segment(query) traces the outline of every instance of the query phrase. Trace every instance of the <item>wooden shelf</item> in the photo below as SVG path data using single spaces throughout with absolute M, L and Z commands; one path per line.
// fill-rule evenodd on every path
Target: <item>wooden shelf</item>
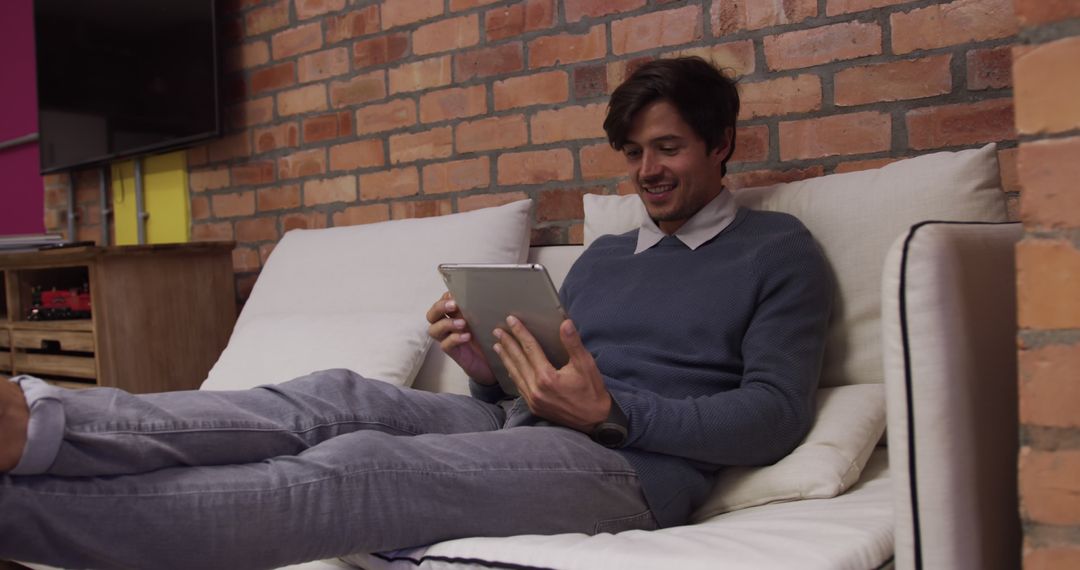
M 207 242 L 203 243 L 112 247 L 86 247 L 0 254 L 0 375 L 32 374 L 60 384 L 80 387 L 96 385 L 117 387 L 137 393 L 197 388 L 226 344 L 236 317 L 235 294 L 231 255 L 233 242 Z M 51 289 L 89 288 L 92 318 L 70 320 L 26 320 L 36 288 Z

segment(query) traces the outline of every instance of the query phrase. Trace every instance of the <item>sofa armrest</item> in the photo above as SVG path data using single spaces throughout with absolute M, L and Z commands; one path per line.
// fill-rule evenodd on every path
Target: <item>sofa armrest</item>
M 1020 224 L 926 222 L 915 226 L 897 240 L 887 258 L 883 279 L 882 321 L 888 422 L 887 429 L 896 526 L 896 568 L 1016 568 L 1020 561 L 1020 529 L 1017 508 L 1017 335 L 1014 248 L 1022 233 Z

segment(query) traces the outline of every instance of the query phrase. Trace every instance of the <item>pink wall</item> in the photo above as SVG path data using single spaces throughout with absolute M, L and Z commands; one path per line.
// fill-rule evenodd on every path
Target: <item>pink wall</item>
M 0 12 L 0 54 L 4 55 L 0 69 L 0 120 L 0 142 L 37 132 L 37 117 L 32 0 L 7 0 Z M 44 232 L 44 187 L 42 178 L 39 174 L 38 146 L 36 142 L 0 150 L 0 235 Z

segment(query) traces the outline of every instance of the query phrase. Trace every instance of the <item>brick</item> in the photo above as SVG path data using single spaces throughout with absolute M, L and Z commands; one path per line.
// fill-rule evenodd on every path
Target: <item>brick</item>
M 217 222 L 196 222 L 191 224 L 191 241 L 196 242 L 225 242 L 233 240 L 232 223 L 225 221 Z
M 276 242 L 274 243 L 265 243 L 260 245 L 258 249 L 259 251 L 259 256 L 262 263 L 265 264 L 269 258 L 272 252 L 276 246 Z
M 345 6 L 347 0 L 295 0 L 295 6 L 298 18 L 303 20 L 312 18 L 332 12 L 341 11 Z
M 269 48 L 266 41 L 260 40 L 245 43 L 241 45 L 228 48 L 225 57 L 225 71 L 237 71 L 257 67 L 270 62 Z
M 424 194 L 437 194 L 461 191 L 484 187 L 490 185 L 490 161 L 488 157 L 479 157 L 479 158 L 431 164 L 424 167 L 422 173 Z
M 583 223 L 573 223 L 568 230 L 568 244 L 582 245 L 584 241 L 584 227 Z
M 826 15 L 831 16 L 858 12 L 910 2 L 912 0 L 827 0 L 826 9 Z
M 1076 103 L 1080 98 L 1080 75 L 1077 71 L 1077 63 L 1080 59 L 1080 35 L 1048 43 L 1014 54 L 1014 71 L 1017 129 L 1024 134 L 1065 132 L 1080 127 L 1080 106 Z
M 1080 297 L 1075 293 L 1080 282 L 1080 251 L 1071 242 L 1061 239 L 1038 239 L 1027 237 L 1017 245 L 1017 257 L 1019 324 L 1022 329 L 1061 329 L 1080 328 Z
M 469 87 L 456 87 L 427 93 L 421 96 L 419 105 L 421 122 L 425 123 L 436 122 L 479 115 L 487 112 L 487 91 L 485 85 L 477 85 Z
M 882 30 L 877 23 L 847 22 L 808 29 L 789 32 L 764 38 L 764 50 L 767 66 L 772 70 L 782 70 L 809 67 L 836 61 L 853 59 L 882 53 Z
M 247 219 L 237 221 L 235 225 L 236 241 L 251 243 L 263 241 L 276 241 L 279 236 L 276 219 L 272 217 L 263 217 L 259 218 Z
M 261 267 L 259 254 L 257 249 L 246 247 L 237 247 L 232 250 L 232 258 L 233 270 L 238 273 L 254 271 L 258 271 Z
M 313 180 L 303 183 L 303 203 L 305 207 L 336 202 L 355 202 L 357 198 L 357 180 L 355 176 L 349 175 L 329 179 Z
M 967 76 L 966 81 L 969 90 L 1001 89 L 1012 87 L 1012 53 L 1011 46 L 1002 46 L 994 48 L 980 49 L 968 51 L 966 57 Z
M 1021 424 L 1071 429 L 1080 428 L 1080 414 L 1075 413 L 1080 407 L 1080 385 L 1077 374 L 1080 369 L 1080 342 L 1066 345 L 1053 345 L 1019 350 L 1020 383 L 1019 388 L 1019 417 Z
M 1020 147 L 1017 163 L 1018 173 L 1023 186 L 1023 193 L 1021 197 L 1021 216 L 1028 228 L 1080 229 L 1080 190 L 1077 186 L 1080 174 L 1080 137 L 1065 138 L 1022 143 Z
M 738 84 L 741 99 L 739 119 L 744 120 L 760 117 L 802 113 L 818 110 L 822 108 L 822 90 L 820 77 L 812 74 L 804 74 L 792 77 L 784 77 L 763 81 Z
M 320 229 L 328 227 L 328 215 L 324 212 L 314 211 L 308 212 L 298 212 L 285 214 L 280 217 L 283 233 L 296 229 Z
M 338 47 L 303 56 L 298 60 L 298 75 L 300 83 L 306 83 L 325 79 L 349 73 L 349 51 L 343 47 Z
M 211 208 L 214 215 L 219 218 L 224 218 L 245 216 L 249 216 L 255 213 L 255 192 L 249 191 L 216 195 L 211 197 Z
M 366 139 L 333 146 L 329 150 L 329 166 L 331 171 L 351 170 L 381 166 L 385 164 L 384 151 L 384 145 L 382 139 Z
M 558 189 L 542 191 L 538 196 L 535 216 L 537 222 L 572 220 L 580 220 L 584 218 L 583 201 L 583 195 L 587 193 L 602 193 L 602 187 L 578 189 Z
M 394 164 L 419 160 L 450 157 L 453 150 L 453 132 L 451 127 L 447 126 L 416 133 L 394 135 L 390 137 L 390 160 Z
M 231 170 L 231 175 L 232 185 L 239 186 L 271 183 L 275 180 L 274 167 L 274 161 L 259 161 L 233 166 Z
M 291 28 L 274 34 L 271 41 L 272 55 L 275 60 L 287 59 L 293 56 L 314 51 L 321 49 L 323 42 L 321 23 L 312 23 Z
M 391 204 L 391 215 L 393 219 L 424 218 L 445 215 L 452 213 L 452 205 L 450 199 L 435 199 L 428 200 L 401 202 L 395 202 Z
M 277 187 L 261 188 L 256 191 L 256 196 L 257 210 L 260 212 L 292 209 L 301 206 L 300 189 L 299 185 L 292 184 Z
M 326 150 L 321 148 L 303 150 L 278 158 L 278 177 L 282 180 L 326 173 Z
M 450 0 L 450 12 L 459 12 L 482 6 L 483 6 L 498 2 L 501 0 Z
M 862 154 L 889 150 L 891 143 L 891 117 L 887 114 L 875 111 L 835 115 L 820 118 L 783 122 L 779 123 L 780 150 L 780 158 L 785 161 L 790 160 L 816 158 L 835 155 Z
M 565 242 L 562 225 L 549 224 L 533 226 L 530 233 L 530 244 L 538 246 L 547 245 L 557 245 Z
M 1022 26 L 1034 26 L 1071 19 L 1080 18 L 1080 5 L 1074 0 L 1013 0 L 1017 21 Z
M 1014 139 L 1015 135 L 1012 100 L 1008 98 L 981 101 L 976 103 L 948 105 L 916 109 L 908 112 L 906 116 L 909 144 L 914 149 L 928 149 Z
M 1012 36 L 1018 31 L 1012 0 L 956 0 L 904 12 L 890 14 L 890 22 L 892 33 L 892 46 L 894 54 L 903 54 L 918 50 L 932 49 Z
M 299 141 L 299 130 L 295 121 L 261 129 L 256 129 L 253 133 L 256 153 L 264 153 L 279 149 L 294 147 L 298 145 Z
M 370 39 L 358 41 L 353 46 L 353 65 L 354 69 L 381 65 L 401 59 L 408 53 L 409 41 L 407 33 L 394 33 L 396 34 L 385 35 Z
M 997 156 L 1002 190 L 1007 193 L 1013 193 L 1020 192 L 1021 188 L 1017 165 L 1019 150 L 1018 148 L 1007 148 L 997 150 Z
M 523 45 L 519 42 L 514 42 L 493 47 L 488 47 L 454 54 L 454 74 L 457 82 L 462 83 L 475 78 L 511 73 L 524 69 Z
M 726 182 L 725 186 L 734 190 L 746 188 L 765 186 L 788 182 L 792 182 L 822 176 L 824 172 L 824 167 L 819 165 L 810 167 L 782 170 L 766 170 L 748 171 L 728 174 L 725 178 Z
M 211 216 L 210 201 L 207 196 L 197 195 L 191 197 L 190 206 L 191 216 L 193 220 L 206 220 Z
M 523 115 L 513 115 L 504 117 L 492 117 L 470 122 L 462 122 L 455 126 L 456 134 L 456 148 L 459 153 L 475 152 L 518 147 L 527 143 L 527 128 Z
M 366 205 L 349 207 L 340 212 L 335 212 L 332 216 L 332 222 L 334 227 L 374 223 L 389 220 L 389 208 L 387 204 L 379 204 L 377 205 Z
M 1019 453 L 1019 486 L 1021 510 L 1021 516 L 1029 521 L 1057 525 L 1080 525 L 1080 450 L 1068 449 L 1053 451 L 1042 451 L 1024 447 Z
M 754 73 L 756 66 L 756 57 L 753 39 L 719 44 L 686 48 L 666 53 L 663 57 L 685 57 L 696 56 L 711 62 L 730 77 L 740 77 Z
M 1071 570 L 1080 567 L 1080 545 L 1073 544 L 1071 545 L 1064 544 L 1033 547 L 1025 547 L 1023 551 L 1023 568 L 1030 570 Z
M 848 161 L 839 163 L 834 170 L 834 173 L 842 173 L 877 169 L 901 159 L 897 157 L 890 157 L 888 158 L 868 159 L 864 160 Z
M 834 103 L 839 106 L 850 106 L 871 103 L 914 99 L 946 94 L 952 91 L 951 54 L 944 54 L 919 59 L 896 61 L 848 68 L 840 71 L 834 76 Z
M 645 0 L 563 0 L 566 22 L 571 23 L 579 21 L 585 18 L 596 18 L 611 14 L 615 14 L 633 11 L 645 6 Z
M 251 152 L 251 147 L 247 131 L 231 135 L 224 136 L 211 142 L 208 147 L 209 159 L 213 162 L 223 161 L 250 156 Z
M 434 87 L 447 86 L 452 82 L 452 73 L 453 69 L 451 56 L 447 55 L 428 59 L 403 65 L 389 70 L 390 93 L 394 94 L 421 90 Z
M 579 62 L 600 59 L 605 57 L 607 37 L 604 25 L 598 25 L 590 28 L 586 34 L 577 34 L 565 33 L 537 38 L 529 42 L 528 46 L 529 52 L 528 66 L 532 69 L 561 65 L 566 65 Z
M 702 36 L 702 26 L 701 7 L 697 5 L 690 5 L 680 8 L 649 13 L 639 16 L 616 20 L 611 23 L 611 35 L 612 53 L 619 55 L 641 51 L 658 47 L 678 45 L 700 40 Z
M 376 71 L 364 75 L 360 75 L 346 81 L 335 81 L 331 83 L 330 92 L 331 105 L 335 108 L 356 105 L 384 98 L 387 94 L 385 75 L 384 71 Z
M 435 17 L 443 14 L 443 0 L 384 0 L 381 4 L 382 26 L 386 29 L 421 21 Z
M 569 180 L 573 178 L 574 172 L 574 157 L 569 149 L 559 149 L 501 154 L 497 160 L 497 182 L 502 185 L 529 184 L 537 184 L 560 180 Z
M 752 0 L 713 0 L 711 4 L 710 17 L 713 34 L 720 37 L 743 30 L 755 30 L 774 26 L 795 24 L 817 15 L 817 0 L 786 0 L 779 2 Z
M 575 67 L 573 71 L 573 94 L 576 99 L 587 99 L 604 95 L 608 92 L 607 83 L 607 73 L 606 66 L 602 64 Z M 496 100 L 496 106 L 498 106 L 498 100 Z
M 582 178 L 586 180 L 617 178 L 627 174 L 627 164 L 624 156 L 606 143 L 601 143 L 582 147 L 579 153 Z
M 277 108 L 279 116 L 289 116 L 306 113 L 326 110 L 328 108 L 326 86 L 320 83 L 298 88 L 278 94 L 277 99 Z
M 327 44 L 333 44 L 346 40 L 374 33 L 381 29 L 380 22 L 379 4 L 374 3 L 363 8 L 352 10 L 344 15 L 328 17 L 324 21 L 326 26 L 325 39 Z
M 767 160 L 769 156 L 769 129 L 767 125 L 752 125 L 754 126 L 738 127 L 736 134 L 736 148 L 730 159 L 730 163 L 757 162 L 762 162 Z
M 245 15 L 244 24 L 244 33 L 248 36 L 256 36 L 277 29 L 283 28 L 289 25 L 289 0 L 280 0 L 264 7 L 253 9 Z
M 234 128 L 240 129 L 267 123 L 273 119 L 274 107 L 273 97 L 269 96 L 247 101 L 238 105 L 232 106 L 228 111 L 230 125 Z
M 295 62 L 289 61 L 266 68 L 260 69 L 251 73 L 251 95 L 257 95 L 294 85 L 296 82 L 296 66 Z
M 356 128 L 357 134 L 368 134 L 403 128 L 417 123 L 417 105 L 412 99 L 398 99 L 381 104 L 364 106 L 356 112 Z
M 536 112 L 530 120 L 530 125 L 533 144 L 540 144 L 570 140 L 606 137 L 602 127 L 608 105 L 601 103 L 589 104 L 591 105 L 566 107 L 561 109 Z
M 360 199 L 364 201 L 403 197 L 417 195 L 419 191 L 419 176 L 418 169 L 414 166 L 385 170 L 359 176 Z
M 202 192 L 226 187 L 230 185 L 230 174 L 229 169 L 225 167 L 222 168 L 193 170 L 189 172 L 189 186 L 193 192 Z
M 488 43 L 537 30 L 549 28 L 554 24 L 555 10 L 554 0 L 527 0 L 515 4 L 501 7 L 486 11 L 484 17 L 485 36 Z
M 513 192 L 503 192 L 492 194 L 481 194 L 458 198 L 458 212 L 464 212 L 485 208 L 499 206 L 529 198 L 526 194 L 519 191 Z
M 307 144 L 353 135 L 353 113 L 349 111 L 341 111 L 339 112 L 314 116 L 304 119 L 302 125 L 304 142 Z
M 471 15 L 437 21 L 430 24 L 423 25 L 412 33 L 413 53 L 417 55 L 425 55 L 452 50 L 457 50 L 479 44 L 479 17 L 477 13 Z
M 539 105 L 565 102 L 569 97 L 568 74 L 563 71 L 554 71 L 519 77 L 496 82 L 493 86 L 495 107 L 497 111 L 533 105 Z

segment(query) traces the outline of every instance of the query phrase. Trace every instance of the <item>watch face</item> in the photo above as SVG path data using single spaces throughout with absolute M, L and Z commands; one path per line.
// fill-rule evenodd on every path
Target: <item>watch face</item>
M 597 428 L 594 434 L 594 440 L 607 447 L 614 447 L 620 445 L 625 441 L 627 434 L 626 430 L 622 425 L 608 423 L 604 423 Z

